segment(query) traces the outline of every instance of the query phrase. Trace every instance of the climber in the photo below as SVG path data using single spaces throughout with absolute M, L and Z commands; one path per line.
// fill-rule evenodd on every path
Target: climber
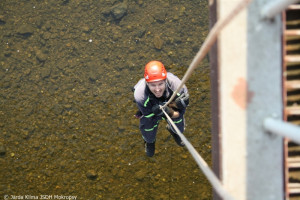
M 167 72 L 163 64 L 159 61 L 150 61 L 145 67 L 144 78 L 140 80 L 134 87 L 134 98 L 139 110 L 138 111 L 135 116 L 140 119 L 139 127 L 143 137 L 145 146 L 146 155 L 150 157 L 154 156 L 157 130 L 160 121 L 166 119 L 161 107 L 163 105 L 169 100 L 173 93 L 178 87 L 182 81 L 178 77 L 171 73 Z M 179 92 L 175 98 L 169 105 L 164 108 L 164 110 L 171 118 L 181 132 L 183 133 L 185 124 L 184 117 L 185 110 L 189 103 L 189 95 L 186 85 Z M 167 120 L 168 123 L 166 127 L 176 142 L 180 146 L 185 146 L 180 137 Z

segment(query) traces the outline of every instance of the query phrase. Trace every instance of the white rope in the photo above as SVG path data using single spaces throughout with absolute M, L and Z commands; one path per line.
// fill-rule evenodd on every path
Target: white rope
M 191 154 L 198 165 L 199 167 L 205 175 L 210 182 L 217 193 L 225 200 L 234 200 L 234 199 L 224 188 L 222 184 L 213 172 L 209 167 L 205 161 L 199 154 L 191 144 L 186 138 L 180 131 L 166 112 L 162 109 L 163 112 L 167 118 L 169 123 L 170 123 L 183 142 L 190 153 Z
M 168 104 L 172 102 L 172 101 L 180 90 L 181 90 L 185 83 L 189 78 L 194 70 L 196 68 L 206 55 L 216 40 L 222 29 L 239 13 L 253 0 L 241 0 L 241 2 L 237 4 L 237 6 L 224 18 L 219 20 L 214 26 L 209 33 L 203 44 L 191 63 L 183 78 L 182 79 L 181 83 L 177 89 L 173 94 L 169 100 L 162 108 L 165 108 Z
M 227 200 L 235 200 L 224 188 L 220 181 L 209 167 L 205 161 L 180 131 L 177 127 L 172 120 L 163 109 L 174 99 L 177 94 L 182 88 L 191 75 L 195 68 L 196 68 L 206 55 L 216 40 L 222 29 L 239 13 L 253 0 L 242 0 L 225 18 L 218 21 L 211 30 L 208 35 L 203 44 L 191 63 L 183 78 L 182 79 L 181 83 L 177 89 L 173 94 L 169 100 L 165 105 L 161 106 L 161 108 L 167 119 L 181 139 L 192 156 L 213 187 L 222 199 Z

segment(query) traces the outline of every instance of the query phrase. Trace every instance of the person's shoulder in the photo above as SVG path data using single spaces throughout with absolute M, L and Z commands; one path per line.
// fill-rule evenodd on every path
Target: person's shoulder
M 170 72 L 167 72 L 167 79 L 170 80 L 177 80 L 175 81 L 180 80 L 177 76 Z
M 177 87 L 178 83 L 179 85 L 181 81 L 177 76 L 170 72 L 168 72 L 167 75 L 167 79 L 169 83 L 169 84 L 173 85 L 174 83 Z
M 140 102 L 144 100 L 145 98 L 145 93 L 146 83 L 145 79 L 141 79 L 134 87 L 134 97 L 135 101 Z
M 168 82 L 170 89 L 175 90 L 180 86 L 181 82 L 181 80 L 175 75 L 170 72 L 168 72 L 167 75 Z M 187 91 L 187 89 L 185 85 L 184 86 L 181 91 Z

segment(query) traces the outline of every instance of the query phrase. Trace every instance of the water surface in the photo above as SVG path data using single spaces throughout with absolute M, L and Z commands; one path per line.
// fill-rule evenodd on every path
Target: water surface
M 169 71 L 182 78 L 188 66 L 203 42 L 208 32 L 208 4 L 206 0 L 182 1 L 148 1 L 138 0 L 126 1 L 110 0 L 84 1 L 61 0 L 29 1 L 1 0 L 0 5 L 0 103 L 0 199 L 5 195 L 46 195 L 73 195 L 81 199 L 212 199 L 211 186 L 185 148 L 178 147 L 165 129 L 165 121 L 160 124 L 156 146 L 157 150 L 154 158 L 146 158 L 143 143 L 138 127 L 138 120 L 132 117 L 136 110 L 131 89 L 143 75 L 144 65 L 151 60 L 161 60 Z M 205 59 L 187 83 L 191 98 L 191 102 L 186 113 L 187 126 L 184 134 L 211 166 L 210 105 L 209 60 Z

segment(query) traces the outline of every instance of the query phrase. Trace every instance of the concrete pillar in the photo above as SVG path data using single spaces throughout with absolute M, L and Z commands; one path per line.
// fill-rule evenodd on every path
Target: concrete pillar
M 217 42 L 217 56 L 213 57 L 212 78 L 217 76 L 218 80 L 211 80 L 217 87 L 213 88 L 212 98 L 218 98 L 217 104 L 218 108 L 213 122 L 215 138 L 214 144 L 218 145 L 216 149 L 218 153 L 214 160 L 218 167 L 214 166 L 225 187 L 233 197 L 239 200 L 264 200 L 283 199 L 284 195 L 283 186 L 283 145 L 281 137 L 268 134 L 262 128 L 263 121 L 266 117 L 275 116 L 282 120 L 282 114 L 281 57 L 281 17 L 277 16 L 271 21 L 265 21 L 261 19 L 260 12 L 262 8 L 270 0 L 254 0 L 247 9 L 241 13 L 224 29 Z M 216 7 L 217 18 L 223 18 L 241 0 L 218 0 Z

